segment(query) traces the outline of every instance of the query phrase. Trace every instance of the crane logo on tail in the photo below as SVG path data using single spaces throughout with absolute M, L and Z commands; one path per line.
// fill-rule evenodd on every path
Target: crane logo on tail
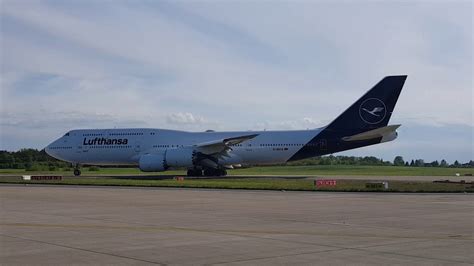
M 361 118 L 365 123 L 370 124 L 377 124 L 383 121 L 387 113 L 385 104 L 380 99 L 374 98 L 369 98 L 362 102 L 362 103 L 359 108 L 359 114 Z

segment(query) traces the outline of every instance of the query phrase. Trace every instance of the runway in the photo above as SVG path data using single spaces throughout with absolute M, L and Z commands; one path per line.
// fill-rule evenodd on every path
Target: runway
M 428 194 L 293 192 L 230 190 L 147 188 L 128 188 L 69 186 L 1 185 L 0 193 L 0 264 L 94 264 L 223 265 L 255 265 L 296 264 L 300 265 L 329 264 L 367 264 L 371 265 L 390 264 L 441 264 L 470 265 L 474 262 L 474 197 L 470 194 Z

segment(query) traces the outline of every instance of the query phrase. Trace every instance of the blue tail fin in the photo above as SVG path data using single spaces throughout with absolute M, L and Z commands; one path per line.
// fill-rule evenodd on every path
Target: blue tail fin
M 403 86 L 407 77 L 406 75 L 402 75 L 398 76 L 388 76 L 384 78 L 358 100 L 326 127 L 326 130 L 357 134 L 358 133 L 377 128 L 386 126 L 388 123 Z
M 317 133 L 315 137 L 294 154 L 289 160 L 290 161 L 328 154 L 361 147 L 377 144 L 383 142 L 382 137 L 355 139 L 347 142 L 348 137 L 353 137 L 361 133 L 369 131 L 376 132 L 381 131 L 371 131 L 387 126 L 407 76 L 388 76 L 384 78 L 326 127 Z

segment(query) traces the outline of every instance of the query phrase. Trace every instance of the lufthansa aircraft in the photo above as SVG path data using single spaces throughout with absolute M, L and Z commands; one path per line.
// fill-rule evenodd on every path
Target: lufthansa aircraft
M 144 172 L 165 171 L 171 168 L 187 168 L 188 176 L 226 176 L 226 169 L 231 169 L 246 164 L 278 164 L 367 146 L 394 140 L 397 136 L 396 129 L 401 125 L 387 125 L 407 76 L 400 76 L 388 76 L 383 79 L 327 126 L 310 130 L 282 131 L 190 132 L 172 130 L 145 128 L 115 129 L 84 129 L 72 130 L 49 145 L 45 149 L 48 154 L 58 159 L 75 164 L 74 175 L 80 175 L 79 165 L 136 165 Z

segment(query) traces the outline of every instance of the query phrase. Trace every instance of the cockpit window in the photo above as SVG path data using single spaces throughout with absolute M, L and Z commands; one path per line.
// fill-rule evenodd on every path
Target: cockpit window
M 69 136 L 70 133 L 69 132 L 64 135 L 65 136 Z

